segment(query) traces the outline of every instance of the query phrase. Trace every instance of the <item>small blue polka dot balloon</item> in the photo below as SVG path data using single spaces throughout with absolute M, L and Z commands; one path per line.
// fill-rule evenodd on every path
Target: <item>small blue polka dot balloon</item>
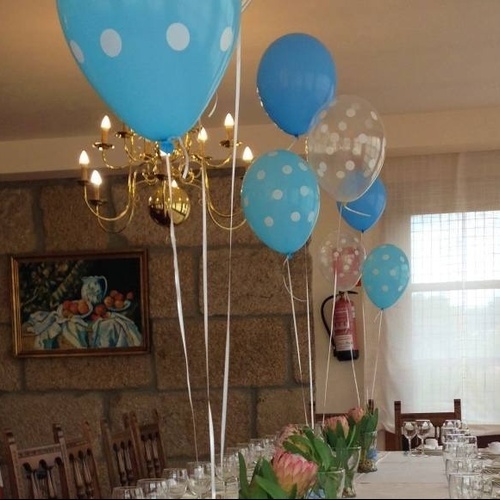
M 319 214 L 320 204 L 319 186 L 315 175 L 307 162 L 302 158 L 294 153 L 287 150 L 274 150 L 263 155 L 256 159 L 246 172 L 242 183 L 241 196 L 243 210 L 248 223 L 258 238 L 270 248 L 289 257 L 305 245 L 315 226 Z
M 78 66 L 89 82 L 115 114 L 137 133 L 150 140 L 169 141 L 184 134 L 195 124 L 215 92 L 227 68 L 239 33 L 241 13 L 241 0 L 84 0 L 57 0 L 58 15 L 67 43 Z
M 373 304 L 382 310 L 390 307 L 396 303 L 402 296 L 410 280 L 410 267 L 408 259 L 406 255 L 401 249 L 394 245 L 390 244 L 383 244 L 373 249 L 368 255 L 363 264 L 362 273 L 362 283 L 365 289 L 367 295 Z

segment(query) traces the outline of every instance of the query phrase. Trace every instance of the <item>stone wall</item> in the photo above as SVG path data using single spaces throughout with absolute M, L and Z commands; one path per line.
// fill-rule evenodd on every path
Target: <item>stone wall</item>
M 72 179 L 0 183 L 0 384 L 0 427 L 12 429 L 21 447 L 49 442 L 52 438 L 51 423 L 59 422 L 68 438 L 77 435 L 80 423 L 85 419 L 91 424 L 101 465 L 103 460 L 100 444 L 99 420 L 105 416 L 113 426 L 120 426 L 123 412 L 134 409 L 141 420 L 150 420 L 152 408 L 157 408 L 161 416 L 167 457 L 172 463 L 183 463 L 194 456 L 193 429 L 186 382 L 186 371 L 177 313 L 173 262 L 169 231 L 150 220 L 147 210 L 148 192 L 143 192 L 132 223 L 120 234 L 110 234 L 102 230 L 85 205 L 79 185 Z M 10 255 L 89 251 L 106 251 L 146 248 L 148 255 L 148 288 L 151 352 L 131 355 L 30 358 L 16 358 L 13 353 Z M 296 352 L 295 331 L 289 291 L 284 285 L 286 274 L 283 256 L 262 245 L 247 225 L 233 232 L 232 249 L 230 389 L 226 438 L 229 445 L 247 441 L 251 438 L 273 433 L 286 423 L 304 421 L 304 403 L 309 401 L 306 306 L 302 299 L 294 302 L 300 340 L 302 381 Z M 199 450 L 204 454 L 208 452 L 202 281 L 202 213 L 198 193 L 190 190 L 193 205 L 190 219 L 176 229 L 189 364 Z M 211 399 L 216 428 L 216 442 L 219 437 L 226 325 L 229 264 L 229 233 L 209 222 L 208 273 Z M 297 253 L 291 260 L 294 295 L 300 299 L 305 296 L 306 250 Z M 228 178 L 215 178 L 212 183 L 216 203 L 228 199 Z M 116 204 L 124 200 L 124 183 L 120 183 L 106 194 Z M 0 448 L 3 478 L 7 479 L 4 450 Z M 104 495 L 108 484 L 103 464 L 102 477 Z

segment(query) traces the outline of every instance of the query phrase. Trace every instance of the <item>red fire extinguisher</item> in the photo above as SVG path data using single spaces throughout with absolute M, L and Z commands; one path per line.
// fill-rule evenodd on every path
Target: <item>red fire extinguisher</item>
M 355 292 L 345 292 L 337 294 L 334 305 L 333 321 L 332 342 L 334 354 L 339 361 L 346 361 L 359 358 L 359 349 L 357 339 L 356 329 L 355 310 L 353 302 L 349 298 L 348 293 L 357 293 Z M 325 316 L 325 308 L 328 302 L 332 300 L 335 296 L 331 295 L 324 300 L 321 307 L 322 320 L 328 335 L 330 336 L 331 332 L 330 326 Z

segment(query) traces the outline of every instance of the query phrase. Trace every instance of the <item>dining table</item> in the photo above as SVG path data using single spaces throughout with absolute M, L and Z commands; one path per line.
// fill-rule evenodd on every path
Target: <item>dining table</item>
M 448 486 L 442 454 L 427 454 L 423 456 L 408 455 L 405 451 L 379 451 L 377 463 L 377 471 L 357 474 L 355 481 L 356 498 L 361 499 L 445 499 L 449 498 Z

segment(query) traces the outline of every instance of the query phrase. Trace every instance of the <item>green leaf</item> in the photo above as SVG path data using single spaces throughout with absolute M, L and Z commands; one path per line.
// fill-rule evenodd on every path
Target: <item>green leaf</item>
M 272 481 L 265 477 L 260 476 L 256 476 L 255 480 L 258 486 L 267 493 L 268 497 L 260 497 L 263 498 L 279 499 L 283 499 L 296 498 L 296 492 L 294 496 L 289 496 L 289 494 L 285 491 L 276 483 Z M 257 498 L 256 496 L 252 498 Z

